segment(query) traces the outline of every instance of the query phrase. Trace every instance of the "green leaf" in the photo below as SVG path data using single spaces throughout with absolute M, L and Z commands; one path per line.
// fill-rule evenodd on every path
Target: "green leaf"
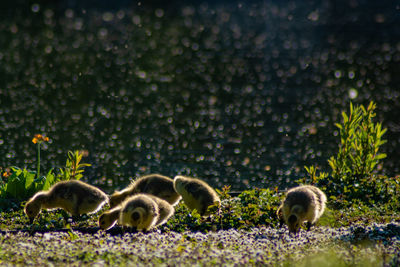
M 48 183 L 49 185 L 50 183 L 50 187 L 57 182 L 56 179 L 55 175 L 53 173 L 51 169 L 47 174 L 46 176 L 46 180 Z M 49 190 L 47 189 L 46 189 L 44 190 Z
M 6 193 L 7 194 L 11 196 L 12 198 L 19 199 L 23 198 L 23 195 L 25 187 L 25 182 L 24 175 L 25 174 L 21 173 L 19 175 L 12 173 L 14 174 L 10 176 L 7 184 L 5 189 Z
M 36 174 L 32 172 L 26 172 L 28 171 L 24 172 L 25 178 L 25 190 L 29 190 L 30 187 L 31 189 L 33 182 L 34 184 L 35 176 Z
M 343 110 L 342 115 L 344 124 L 345 123 L 349 122 L 348 121 L 348 116 L 347 115 Z
M 388 156 L 384 153 L 380 154 L 379 154 L 375 156 L 375 160 L 378 160 L 386 158 Z
M 338 123 L 335 123 L 335 126 L 340 129 L 342 129 L 342 125 Z
M 373 101 L 370 101 L 368 108 L 368 110 L 374 111 L 373 110 L 375 109 L 376 105 Z
M 22 171 L 21 169 L 15 166 L 13 166 L 9 168 L 11 169 L 13 173 L 17 173 L 18 176 Z
M 383 136 L 387 131 L 387 128 L 384 129 L 380 131 L 379 130 L 378 136 L 379 138 Z
M 54 176 L 52 175 L 47 176 L 49 177 L 45 177 L 45 181 L 41 190 L 47 191 L 48 190 L 49 190 L 52 184 L 51 182 L 54 181 Z
M 378 144 L 379 147 L 381 145 L 387 143 L 387 140 L 381 140 Z
M 336 165 L 335 161 L 333 157 L 331 157 L 328 161 L 329 164 L 333 171 L 337 170 L 336 169 Z

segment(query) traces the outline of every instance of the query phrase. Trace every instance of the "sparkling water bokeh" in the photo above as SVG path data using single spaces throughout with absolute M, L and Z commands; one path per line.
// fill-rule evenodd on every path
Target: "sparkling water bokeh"
M 87 155 L 83 160 L 93 165 L 86 168 L 84 179 L 107 190 L 123 187 L 136 176 L 156 172 L 173 177 L 178 174 L 200 177 L 217 188 L 230 184 L 235 191 L 256 187 L 286 187 L 305 175 L 304 165 L 318 165 L 322 171 L 330 171 L 326 160 L 336 153 L 339 140 L 334 123 L 340 121 L 342 111 L 348 111 L 350 102 L 367 105 L 371 99 L 377 103 L 377 119 L 389 130 L 385 136 L 388 141 L 382 148 L 387 155 L 379 171 L 389 176 L 399 174 L 400 112 L 399 89 L 400 77 L 400 5 L 394 1 L 308 1 L 195 2 L 149 3 L 122 1 L 114 5 L 105 2 L 80 4 L 74 1 L 18 1 L 3 10 L 0 20 L 0 165 L 35 168 L 36 150 L 30 139 L 39 132 L 51 138 L 42 150 L 42 165 L 44 171 L 64 166 L 68 150 L 85 150 Z

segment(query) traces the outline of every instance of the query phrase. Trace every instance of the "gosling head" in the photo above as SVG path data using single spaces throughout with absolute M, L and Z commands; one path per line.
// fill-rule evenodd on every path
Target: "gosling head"
M 300 221 L 297 215 L 293 214 L 289 216 L 287 225 L 288 223 L 289 232 L 292 233 L 297 233 L 300 227 Z
M 188 182 L 186 178 L 185 180 L 185 177 L 181 176 L 177 175 L 179 176 L 175 176 L 174 181 L 174 186 L 176 191 L 180 191 L 184 190 L 184 189 Z
M 34 218 L 38 215 L 41 209 L 41 205 L 38 203 L 34 201 L 29 201 L 31 202 L 27 202 L 24 209 L 25 214 L 29 217 L 30 221 L 30 223 L 33 223 Z
M 106 230 L 112 227 L 116 222 L 116 220 L 112 220 L 110 215 L 105 213 L 100 216 L 98 222 L 100 228 L 104 230 Z
M 131 214 L 132 224 L 134 224 L 139 221 L 140 217 L 140 213 L 136 211 Z
M 138 228 L 142 228 L 146 229 L 147 228 L 147 224 L 149 219 L 148 214 L 145 209 L 141 207 L 134 208 L 136 209 L 125 211 L 121 211 L 120 222 L 123 225 L 132 227 L 138 229 Z
M 132 226 L 136 226 L 140 224 L 141 222 L 141 217 L 142 217 L 140 212 L 138 211 L 134 211 L 133 213 L 132 211 L 131 218 L 131 224 Z

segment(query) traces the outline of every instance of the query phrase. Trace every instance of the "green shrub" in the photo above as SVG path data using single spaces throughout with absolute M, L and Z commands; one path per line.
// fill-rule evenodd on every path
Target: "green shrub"
M 280 203 L 280 198 L 277 192 L 267 189 L 262 189 L 256 188 L 252 190 L 243 191 L 237 198 L 229 196 L 230 186 L 226 186 L 221 190 L 216 190 L 221 199 L 221 204 L 212 205 L 208 208 L 212 215 L 202 218 L 195 210 L 190 212 L 182 202 L 176 207 L 175 215 L 167 222 L 166 228 L 180 232 L 187 230 L 198 231 L 211 231 L 234 228 L 237 229 L 247 229 L 264 225 L 276 227 L 278 223 L 276 216 L 276 211 Z
M 387 156 L 383 153 L 379 153 L 379 147 L 387 141 L 381 138 L 386 131 L 386 129 L 382 129 L 381 123 L 373 123 L 372 119 L 376 116 L 375 111 L 376 105 L 371 101 L 366 110 L 362 105 L 354 107 L 350 102 L 350 111 L 349 115 L 342 111 L 342 116 L 343 120 L 342 124 L 336 123 L 336 125 L 339 129 L 340 133 L 340 141 L 339 150 L 335 158 L 333 155 L 328 161 L 332 171 L 332 180 L 334 184 L 343 184 L 356 187 L 361 183 L 373 177 L 374 171 L 380 160 Z
M 355 200 L 370 204 L 379 203 L 384 203 L 399 208 L 399 202 L 397 198 L 399 191 L 399 177 L 390 178 L 382 175 L 377 174 L 377 167 L 387 155 L 379 152 L 380 147 L 387 141 L 382 138 L 387 129 L 382 129 L 381 123 L 374 123 L 373 119 L 376 115 L 374 111 L 377 106 L 371 101 L 367 108 L 361 105 L 354 107 L 350 102 L 350 110 L 349 115 L 342 111 L 342 123 L 335 123 L 339 131 L 340 142 L 337 155 L 330 158 L 328 162 L 331 169 L 331 173 L 320 172 L 317 176 L 317 167 L 313 166 L 305 167 L 309 177 L 299 180 L 300 183 L 307 183 L 320 185 L 335 203 L 348 206 Z
M 92 164 L 82 163 L 81 162 L 83 155 L 82 151 L 77 150 L 73 152 L 72 151 L 68 151 L 68 158 L 66 162 L 65 167 L 59 169 L 60 173 L 59 177 L 62 180 L 76 179 L 79 180 L 83 177 L 82 173 L 84 172 L 83 168 L 91 165 Z

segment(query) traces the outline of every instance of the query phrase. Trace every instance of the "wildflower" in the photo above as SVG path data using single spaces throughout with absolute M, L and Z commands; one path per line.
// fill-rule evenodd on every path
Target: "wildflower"
M 33 143 L 35 144 L 39 142 L 40 143 L 44 141 L 44 142 L 48 142 L 49 141 L 49 137 L 44 137 L 44 136 L 40 134 L 36 134 L 32 140 Z
M 39 178 L 40 176 L 40 146 L 42 142 L 48 142 L 49 140 L 49 138 L 44 136 L 40 134 L 36 134 L 32 140 L 32 141 L 34 144 L 38 144 L 37 149 L 37 174 L 36 178 Z
M 2 177 L 3 176 L 5 178 L 9 178 L 7 177 L 11 176 L 11 172 L 9 168 L 6 168 L 4 173 L 3 171 Z

